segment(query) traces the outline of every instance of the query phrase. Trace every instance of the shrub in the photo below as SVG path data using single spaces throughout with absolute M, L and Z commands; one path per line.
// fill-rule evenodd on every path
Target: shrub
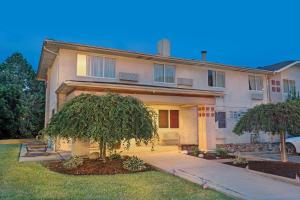
M 83 165 L 83 158 L 82 158 L 78 156 L 74 156 L 72 157 L 68 160 L 63 163 L 63 166 L 68 169 L 76 168 Z
M 235 165 L 242 164 L 247 164 L 248 162 L 246 158 L 245 157 L 238 156 L 233 160 L 233 164 Z
M 115 153 L 114 151 L 111 155 L 110 153 L 109 159 L 112 160 L 120 160 L 122 157 L 120 154 L 115 151 Z
M 225 157 L 228 156 L 228 152 L 229 153 L 227 149 L 223 148 L 217 148 L 216 151 L 216 155 L 221 157 Z
M 198 157 L 198 156 L 201 152 L 200 151 L 197 147 L 193 147 L 191 150 L 190 155 Z
M 127 159 L 128 160 L 123 161 L 123 168 L 128 170 L 131 171 L 141 171 L 145 169 L 146 169 L 146 165 L 145 165 L 144 161 L 135 156 L 133 156 Z

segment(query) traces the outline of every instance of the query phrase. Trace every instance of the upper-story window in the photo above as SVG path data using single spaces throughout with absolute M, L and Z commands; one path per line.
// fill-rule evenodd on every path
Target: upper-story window
M 262 91 L 263 89 L 263 78 L 261 76 L 249 75 L 249 90 L 253 90 Z
M 171 83 L 175 83 L 175 75 L 176 69 L 175 71 L 175 66 L 171 65 L 163 64 L 154 64 L 154 81 L 156 82 Z
M 295 93 L 296 91 L 295 80 L 288 80 L 284 79 L 283 82 L 283 89 L 284 93 Z
M 208 86 L 215 87 L 223 87 L 224 89 L 225 85 L 225 72 L 219 71 L 208 70 Z
M 106 57 L 98 56 L 92 56 L 88 55 L 78 54 L 77 57 L 77 75 L 80 76 L 100 77 L 107 78 L 115 78 L 115 67 L 116 63 L 115 59 Z

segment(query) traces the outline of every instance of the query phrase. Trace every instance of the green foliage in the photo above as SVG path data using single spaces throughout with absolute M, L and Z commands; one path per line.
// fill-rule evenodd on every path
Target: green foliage
M 243 164 L 247 164 L 248 162 L 246 158 L 244 157 L 238 156 L 233 160 L 233 164 L 236 165 Z
M 145 165 L 144 161 L 135 156 L 133 156 L 127 159 L 128 160 L 123 161 L 123 168 L 128 170 L 130 171 L 134 171 L 134 172 L 138 171 L 142 171 L 142 170 L 146 169 L 146 165 Z
M 191 150 L 190 155 L 198 157 L 198 156 L 201 152 L 200 151 L 197 147 L 193 147 Z
M 246 132 L 257 132 L 262 131 L 271 133 L 275 134 L 279 134 L 282 132 L 288 133 L 293 135 L 294 134 L 300 133 L 300 120 L 299 122 L 300 114 L 300 101 L 296 100 L 290 100 L 290 101 L 274 104 L 265 104 L 259 105 L 253 108 L 248 110 L 248 111 L 239 121 L 236 125 L 233 131 L 234 132 L 239 135 L 243 134 Z
M 78 156 L 74 156 L 72 157 L 68 160 L 63 163 L 63 166 L 68 169 L 76 168 L 83 165 L 83 158 L 82 158 Z
M 216 155 L 221 157 L 225 157 L 228 156 L 228 152 L 229 153 L 227 149 L 223 148 L 217 148 L 216 151 Z
M 286 163 L 287 157 L 285 145 L 285 137 L 286 133 L 293 135 L 300 133 L 300 100 L 290 100 L 288 101 L 275 104 L 265 104 L 259 105 L 249 110 L 239 121 L 236 125 L 233 131 L 234 132 L 239 135 L 243 134 L 246 132 L 257 132 L 262 131 L 266 133 L 279 134 L 281 142 L 281 160 Z
M 115 151 L 109 155 L 109 159 L 112 160 L 120 160 L 122 157 L 120 154 Z
M 82 94 L 65 103 L 61 110 L 52 117 L 48 127 L 43 130 L 43 133 L 54 137 L 59 136 L 63 138 L 84 139 L 89 139 L 99 143 L 100 149 L 100 155 L 103 159 L 105 157 L 106 147 L 111 150 L 121 143 L 125 144 L 129 149 L 130 145 L 130 140 L 134 139 L 137 142 L 142 142 L 146 144 L 151 142 L 152 144 L 157 137 L 157 126 L 155 122 L 156 116 L 155 112 L 146 107 L 140 100 L 130 96 L 123 96 L 111 93 L 103 96 L 98 96 L 87 94 Z
M 9 138 L 17 138 L 32 137 L 37 135 L 44 125 L 44 83 L 36 80 L 35 77 L 35 73 L 32 68 L 20 53 L 15 53 L 4 61 L 0 66 L 0 139 Z

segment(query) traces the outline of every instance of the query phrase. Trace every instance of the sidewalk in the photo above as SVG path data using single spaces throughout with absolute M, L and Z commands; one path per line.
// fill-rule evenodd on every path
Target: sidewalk
M 185 155 L 175 152 L 161 152 L 159 153 L 145 153 L 138 155 L 141 158 L 146 162 L 158 168 L 198 184 L 206 183 L 211 188 L 239 199 L 264 200 L 300 200 L 300 186 L 296 186 L 288 183 L 279 181 L 250 172 L 245 169 L 235 167 L 222 164 L 215 161 L 211 161 Z

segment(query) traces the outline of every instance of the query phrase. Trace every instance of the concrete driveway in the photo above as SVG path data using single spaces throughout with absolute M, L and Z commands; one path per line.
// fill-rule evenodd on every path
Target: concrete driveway
M 239 199 L 264 200 L 300 200 L 300 187 L 286 182 L 284 182 L 250 172 L 245 169 L 235 167 L 216 162 L 185 155 L 177 152 L 160 152 L 158 153 L 140 153 L 138 156 L 148 163 L 160 169 L 201 185 L 205 183 L 211 188 Z
M 271 153 L 265 152 L 267 153 L 261 152 L 251 152 L 247 153 L 241 153 L 241 155 L 251 158 L 255 159 L 255 158 L 267 160 L 273 160 L 280 161 L 281 159 L 280 154 L 278 153 Z M 300 163 L 300 155 L 288 155 L 288 159 L 291 163 L 292 162 Z

